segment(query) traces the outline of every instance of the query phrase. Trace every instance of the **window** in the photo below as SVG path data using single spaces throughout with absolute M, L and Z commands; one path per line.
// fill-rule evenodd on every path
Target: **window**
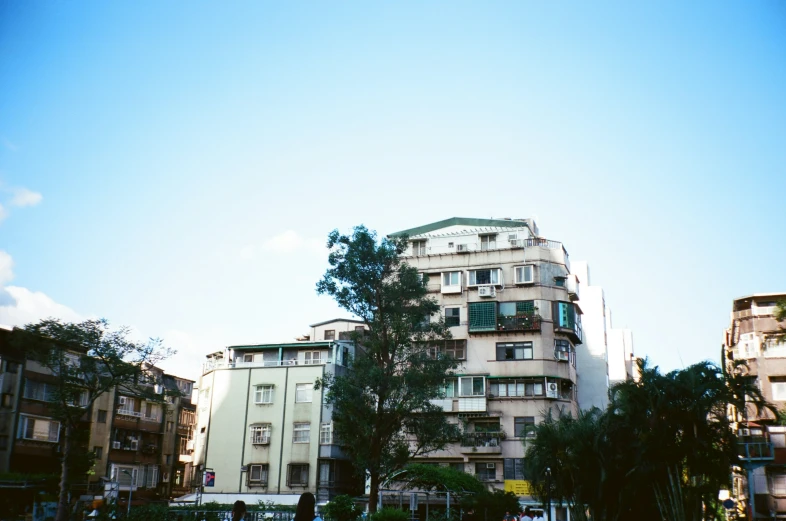
M 118 411 L 119 413 L 130 412 L 135 412 L 135 399 L 131 397 L 123 396 L 119 396 L 118 401 L 119 406 Z
M 534 417 L 528 417 L 514 417 L 514 437 L 532 437 L 534 434 L 534 429 L 535 421 Z
M 365 326 L 355 326 L 354 330 L 359 333 L 363 334 L 365 331 Z
M 523 379 L 497 380 L 489 384 L 489 393 L 495 397 L 526 397 L 541 396 L 544 394 L 543 379 Z
M 484 377 L 461 377 L 458 379 L 459 385 L 459 396 L 485 396 Z
M 97 422 L 100 423 L 106 423 L 107 421 L 107 412 L 108 411 L 99 409 L 98 411 L 97 418 Z
M 488 250 L 496 248 L 496 234 L 491 234 L 489 235 L 481 235 L 480 240 L 481 250 Z
M 324 333 L 324 340 L 331 340 L 329 341 L 335 340 L 335 330 L 325 330 Z
M 296 390 L 295 403 L 308 403 L 312 402 L 313 388 L 313 384 L 309 383 L 305 383 L 301 384 L 296 384 Z
M 514 267 L 514 282 L 517 284 L 526 284 L 534 282 L 534 269 L 533 265 L 525 265 L 523 266 L 518 266 Z
M 148 466 L 146 469 L 144 482 L 146 488 L 155 488 L 157 484 L 158 480 L 158 466 Z
M 310 423 L 294 423 L 293 438 L 293 443 L 310 443 Z
M 432 343 L 429 348 L 429 353 L 432 358 L 436 358 L 440 355 L 447 356 L 460 360 L 466 359 L 466 340 L 447 340 L 444 341 Z
M 97 460 L 101 460 L 103 457 L 103 447 L 99 446 L 94 446 L 93 451 Z
M 303 353 L 304 357 L 304 364 L 309 365 L 317 365 L 322 363 L 321 351 L 308 351 Z
M 320 427 L 320 444 L 325 445 L 332 444 L 332 423 L 322 423 Z
M 525 466 L 523 458 L 504 458 L 504 480 L 522 480 L 526 479 L 524 470 Z
M 469 324 L 469 331 L 496 331 L 497 327 L 497 318 L 496 316 L 497 302 L 473 302 L 468 304 Z
M 268 464 L 250 464 L 248 470 L 248 483 L 260 486 L 267 486 L 268 482 Z
M 497 361 L 529 360 L 533 359 L 533 347 L 532 342 L 518 342 L 514 343 L 497 343 Z
M 449 467 L 457 471 L 461 472 L 465 472 L 465 464 L 462 462 L 449 462 Z
M 460 307 L 445 307 L 445 325 L 451 327 L 460 325 Z
M 14 396 L 10 393 L 2 393 L 1 398 L 0 405 L 4 408 L 11 408 L 12 406 L 12 396 Z
M 327 460 L 329 461 L 319 461 L 319 487 L 330 487 L 335 484 L 336 476 L 336 466 L 335 461 Z
M 498 269 L 491 269 L 473 270 L 469 271 L 469 286 L 473 286 L 493 284 L 499 284 L 500 276 L 500 270 Z
M 575 351 L 569 341 L 564 339 L 555 339 L 555 350 L 554 355 L 556 360 L 568 362 L 572 362 L 575 366 Z
M 786 474 L 771 474 L 772 494 L 777 495 L 786 495 Z
M 564 277 L 555 277 L 554 279 L 556 287 L 565 287 L 566 283 L 566 278 Z
M 254 404 L 272 404 L 273 400 L 274 386 L 266 384 L 264 385 L 258 385 L 255 387 L 254 398 Z
M 308 486 L 309 464 L 289 464 L 287 475 L 287 485 L 291 487 L 294 486 Z
M 460 293 L 462 289 L 461 285 L 461 281 L 462 273 L 459 271 L 454 271 L 450 272 L 442 272 L 442 284 L 441 289 L 442 293 Z
M 772 396 L 773 401 L 786 401 L 786 382 L 771 382 Z
M 492 481 L 496 480 L 496 463 L 475 463 L 475 473 L 477 478 L 482 481 Z
M 271 424 L 259 424 L 250 426 L 251 438 L 251 444 L 262 445 L 270 443 L 271 429 Z
M 24 385 L 24 390 L 23 397 L 28 399 L 51 402 L 56 400 L 56 389 L 54 385 L 25 378 Z
M 419 240 L 417 241 L 412 241 L 412 255 L 415 256 L 426 255 L 427 253 L 426 240 Z
M 252 363 L 254 359 L 254 355 L 252 354 L 244 354 L 243 357 L 243 362 L 246 363 Z
M 22 415 L 20 423 L 19 438 L 38 441 L 51 442 L 59 442 L 60 423 L 49 419 L 31 417 Z

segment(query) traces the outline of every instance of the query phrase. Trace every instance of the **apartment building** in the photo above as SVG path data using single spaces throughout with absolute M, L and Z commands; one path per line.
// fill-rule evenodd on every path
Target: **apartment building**
M 540 237 L 532 219 L 490 219 L 453 218 L 391 234 L 410 237 L 405 260 L 426 277 L 429 292 L 441 304 L 445 321 L 450 328 L 452 339 L 437 347 L 462 361 L 459 376 L 449 388 L 441 406 L 463 424 L 466 433 L 461 443 L 425 457 L 423 461 L 448 465 L 473 474 L 493 487 L 514 491 L 527 503 L 534 503 L 524 473 L 525 441 L 532 426 L 541 421 L 547 411 L 577 413 L 584 388 L 579 389 L 581 361 L 576 348 L 583 343 L 583 311 L 578 302 L 580 280 L 571 270 L 568 253 L 561 243 Z M 588 365 L 588 371 L 598 370 L 598 380 L 605 385 L 589 386 L 586 392 L 599 394 L 588 401 L 600 401 L 607 393 L 604 355 L 600 347 L 598 369 Z M 555 511 L 556 519 L 563 519 L 568 514 L 564 511 Z
M 193 381 L 166 375 L 161 369 L 150 366 L 135 385 L 113 389 L 101 395 L 88 407 L 87 390 L 82 398 L 85 407 L 85 414 L 75 436 L 79 446 L 95 454 L 95 463 L 89 475 L 84 475 L 84 481 L 75 478 L 75 495 L 102 493 L 105 480 L 119 482 L 121 502 L 133 488 L 134 503 L 168 498 L 179 491 L 169 476 L 183 476 L 185 486 L 191 486 L 185 479 L 189 474 L 189 454 L 184 457 L 177 452 L 181 438 L 192 438 L 195 410 L 190 397 Z M 10 344 L 13 331 L 0 329 L 0 466 L 0 473 L 11 472 L 19 474 L 59 474 L 62 449 L 62 425 L 50 415 L 49 403 L 55 394 L 57 378 L 46 368 L 27 358 Z
M 322 389 L 314 389 L 314 382 L 327 374 L 341 374 L 350 358 L 355 356 L 356 345 L 350 338 L 355 331 L 364 328 L 359 321 L 338 319 L 311 325 L 309 334 L 294 343 L 263 344 L 230 346 L 221 351 L 208 355 L 199 384 L 195 438 L 194 464 L 200 471 L 214 472 L 215 480 L 212 486 L 206 486 L 200 501 L 217 501 L 229 504 L 239 497 L 248 502 L 273 501 L 279 504 L 296 504 L 301 493 L 308 491 L 314 493 L 321 504 L 341 493 L 357 494 L 363 492 L 363 484 L 352 477 L 352 468 L 343 451 L 333 438 L 330 409 L 323 406 Z M 197 498 L 188 495 L 185 500 Z
M 775 317 L 778 302 L 786 300 L 786 293 L 765 293 L 746 296 L 733 300 L 729 327 L 725 330 L 724 343 L 727 366 L 731 369 L 734 360 L 746 360 L 748 365 L 747 375 L 755 380 L 764 397 L 782 411 L 786 406 L 786 322 L 778 322 Z M 747 420 L 738 424 L 742 460 L 746 471 L 735 476 L 733 495 L 741 504 L 749 505 L 750 491 L 754 494 L 755 517 L 766 517 L 770 519 L 786 519 L 786 427 L 780 426 L 771 412 L 758 413 L 750 406 L 747 412 Z

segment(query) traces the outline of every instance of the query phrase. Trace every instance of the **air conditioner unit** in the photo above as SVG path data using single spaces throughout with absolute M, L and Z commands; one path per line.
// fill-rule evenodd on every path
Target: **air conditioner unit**
M 119 405 L 126 405 L 126 401 L 127 401 L 125 396 L 119 396 L 118 401 Z
M 524 240 L 513 239 L 509 241 L 509 243 L 511 248 L 523 248 L 524 246 Z
M 508 240 L 512 242 L 518 239 L 518 235 L 516 234 L 508 234 Z
M 159 384 L 156 384 L 154 387 L 154 391 L 156 394 L 160 394 L 163 393 L 163 386 Z
M 469 245 L 467 244 L 457 244 L 456 247 L 456 251 L 459 252 L 469 252 Z
M 556 350 L 555 353 L 555 358 L 559 361 L 569 361 L 569 353 L 565 351 L 560 350 Z
M 169 474 L 167 473 L 163 473 L 162 482 L 164 483 L 168 483 L 169 481 Z
M 496 291 L 494 287 L 492 286 L 482 286 L 478 287 L 478 296 L 481 297 L 496 297 Z
M 555 399 L 559 397 L 558 384 L 555 382 L 548 382 L 547 384 L 546 395 L 547 398 L 551 398 Z
M 130 450 L 136 451 L 137 450 L 138 450 L 139 441 L 135 439 L 132 439 L 130 442 Z
M 121 447 L 121 442 L 119 441 L 113 441 L 112 444 L 112 449 L 120 449 Z
M 743 436 L 750 436 L 750 429 L 746 428 L 742 428 L 743 429 L 740 429 L 742 437 Z
M 494 469 L 496 468 L 496 464 L 494 463 L 487 463 L 486 465 L 486 469 Z

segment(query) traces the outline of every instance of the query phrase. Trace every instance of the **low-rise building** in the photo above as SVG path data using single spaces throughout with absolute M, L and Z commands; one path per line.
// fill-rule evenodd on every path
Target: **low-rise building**
M 214 472 L 215 480 L 212 486 L 205 486 L 202 501 L 232 502 L 234 497 L 241 496 L 247 501 L 272 500 L 279 504 L 294 503 L 304 491 L 313 492 L 322 503 L 341 493 L 362 494 L 362 483 L 353 478 L 351 464 L 333 437 L 330 408 L 323 406 L 322 389 L 314 389 L 314 382 L 328 374 L 339 374 L 346 369 L 346 362 L 355 355 L 356 345 L 351 339 L 341 340 L 342 333 L 353 333 L 362 323 L 339 319 L 312 325 L 309 340 L 286 343 L 230 346 L 219 352 L 208 355 L 200 381 L 195 438 L 194 464 L 203 472 Z

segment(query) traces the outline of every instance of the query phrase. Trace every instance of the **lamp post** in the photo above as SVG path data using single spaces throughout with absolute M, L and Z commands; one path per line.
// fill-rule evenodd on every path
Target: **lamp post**
M 130 517 L 131 502 L 132 498 L 133 484 L 133 477 L 132 473 L 127 470 L 125 470 L 121 469 L 121 472 L 129 476 L 130 480 L 129 493 L 127 509 L 127 517 Z
M 547 521 L 550 521 L 551 517 L 551 496 L 550 498 L 551 492 L 551 472 L 550 467 L 547 467 L 545 471 L 546 477 L 546 511 Z

